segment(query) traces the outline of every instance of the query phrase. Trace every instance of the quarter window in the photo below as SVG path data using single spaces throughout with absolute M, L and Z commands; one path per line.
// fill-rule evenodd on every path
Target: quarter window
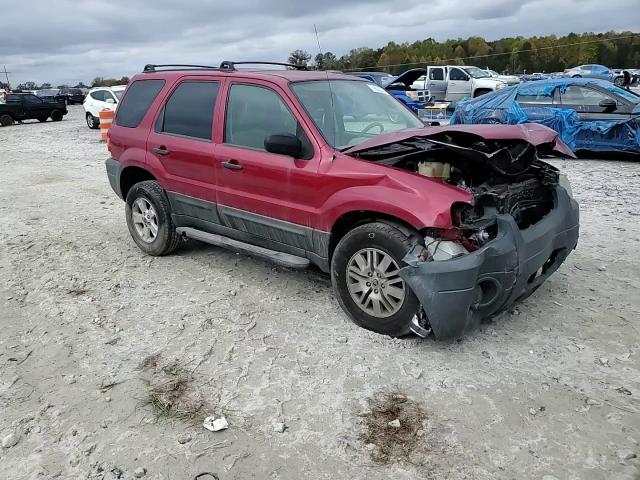
M 159 132 L 208 140 L 212 140 L 212 125 L 214 108 L 219 88 L 219 82 L 185 81 L 178 86 L 167 101 L 158 121 L 156 129 Z
M 164 86 L 165 81 L 160 79 L 152 79 L 148 80 L 139 80 L 134 82 L 130 85 L 124 98 L 117 110 L 115 121 L 117 125 L 125 127 L 134 128 L 138 126 L 144 117 L 148 109 Z
M 303 146 L 304 153 L 303 158 L 308 159 L 314 154 L 308 139 L 296 119 L 277 93 L 268 88 L 251 85 L 236 84 L 231 86 L 226 113 L 224 142 L 228 144 L 263 150 L 265 139 L 274 134 L 292 134 L 299 138 Z
M 98 101 L 105 101 L 105 93 L 102 89 L 101 91 L 95 91 L 90 93 L 91 98 Z

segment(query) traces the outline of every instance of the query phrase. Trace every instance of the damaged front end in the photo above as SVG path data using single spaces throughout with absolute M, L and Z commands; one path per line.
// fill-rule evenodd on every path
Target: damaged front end
M 455 338 L 478 325 L 482 319 L 493 316 L 532 294 L 562 263 L 577 244 L 579 231 L 579 210 L 567 184 L 555 167 L 540 160 L 542 155 L 553 155 L 553 143 L 534 145 L 522 139 L 505 140 L 499 139 L 486 140 L 465 132 L 447 131 L 428 138 L 417 137 L 359 152 L 357 156 L 398 168 L 412 170 L 440 182 L 461 188 L 474 195 L 471 203 L 456 203 L 451 206 L 452 226 L 448 229 L 425 229 L 423 241 L 418 241 L 402 260 L 407 265 L 400 270 L 400 275 L 418 297 L 422 307 L 418 315 L 413 319 L 412 330 L 422 337 L 432 332 L 439 339 Z

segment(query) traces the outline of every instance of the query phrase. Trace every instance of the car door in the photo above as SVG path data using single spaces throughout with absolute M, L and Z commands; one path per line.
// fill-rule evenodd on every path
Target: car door
M 449 67 L 449 79 L 446 100 L 449 101 L 454 101 L 471 95 L 471 84 L 469 76 L 461 69 L 457 67 Z
M 624 121 L 632 118 L 630 107 L 625 103 L 620 101 L 613 96 L 599 89 L 586 85 L 569 85 L 564 92 L 560 91 L 561 108 L 575 110 L 581 122 L 586 125 L 592 122 L 601 121 Z M 578 134 L 578 143 L 582 142 L 583 148 L 587 144 L 593 145 L 599 149 L 605 149 L 612 146 L 622 147 L 626 146 L 625 138 L 617 136 L 614 130 L 609 131 L 593 128 L 581 128 Z M 604 102 L 615 103 L 615 107 L 606 107 Z
M 177 223 L 190 226 L 196 220 L 219 224 L 216 206 L 216 183 L 214 163 L 213 122 L 215 108 L 221 84 L 221 79 L 189 77 L 183 77 L 165 97 L 156 115 L 154 126 L 147 139 L 147 163 L 162 166 L 164 187 L 171 202 L 173 213 L 181 217 Z
M 218 210 L 223 224 L 245 236 L 269 242 L 270 248 L 289 247 L 301 250 L 313 251 L 312 231 L 309 227 L 314 224 L 316 189 L 320 152 L 318 147 L 311 144 L 309 132 L 294 104 L 281 88 L 268 82 L 236 80 L 228 84 L 221 144 L 216 146 L 216 162 Z M 303 146 L 303 156 L 299 158 L 267 152 L 265 148 L 265 139 L 271 135 L 284 133 L 295 135 Z
M 447 92 L 447 82 L 444 67 L 428 67 L 426 88 L 435 100 L 440 101 L 445 100 Z
M 25 112 L 24 119 L 36 119 L 40 117 L 48 117 L 51 110 L 51 106 L 46 103 L 40 98 L 34 95 L 28 94 L 23 97 Z

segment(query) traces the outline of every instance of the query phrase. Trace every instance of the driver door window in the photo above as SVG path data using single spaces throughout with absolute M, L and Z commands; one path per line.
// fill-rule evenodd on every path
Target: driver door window
M 313 152 L 310 143 L 298 122 L 276 92 L 268 88 L 260 86 L 240 84 L 233 84 L 230 89 L 226 113 L 224 143 L 232 145 L 265 151 L 264 143 L 266 138 L 275 134 L 290 134 L 298 137 L 303 145 L 305 159 L 311 158 Z
M 444 80 L 444 73 L 442 68 L 434 68 L 430 70 L 429 71 L 429 79 L 432 80 Z
M 457 68 L 452 68 L 450 72 L 450 80 L 455 81 L 467 81 L 468 79 L 467 75 L 459 69 Z
M 26 95 L 25 98 L 25 102 L 30 105 L 39 105 L 43 103 L 42 100 L 34 95 Z

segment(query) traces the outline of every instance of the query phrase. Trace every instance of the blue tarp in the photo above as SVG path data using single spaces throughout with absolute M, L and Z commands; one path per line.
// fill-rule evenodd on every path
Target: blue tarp
M 619 88 L 608 82 L 597 80 L 563 78 L 532 82 L 527 82 L 473 99 L 466 99 L 458 103 L 449 124 L 507 124 L 538 123 L 546 126 L 558 132 L 562 140 L 573 150 L 608 151 L 640 151 L 640 113 L 631 119 L 611 120 L 581 120 L 575 110 L 554 108 L 549 98 L 549 107 L 544 106 L 546 97 L 552 97 L 557 88 L 562 93 L 571 85 L 595 84 L 616 92 Z M 542 105 L 536 107 L 522 106 L 515 100 L 518 95 L 536 97 Z

